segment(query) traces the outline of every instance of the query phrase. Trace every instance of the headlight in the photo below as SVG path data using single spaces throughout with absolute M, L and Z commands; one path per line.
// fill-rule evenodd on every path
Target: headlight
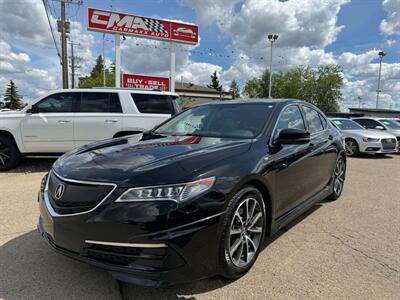
M 378 138 L 370 138 L 364 137 L 362 138 L 364 142 L 378 142 L 381 140 Z
M 178 202 L 182 202 L 201 194 L 205 192 L 210 189 L 213 185 L 215 181 L 215 177 L 211 177 L 203 179 L 187 183 L 170 185 L 146 187 L 131 188 L 122 194 L 115 202 L 124 202 L 147 201 L 157 201 L 166 200 Z

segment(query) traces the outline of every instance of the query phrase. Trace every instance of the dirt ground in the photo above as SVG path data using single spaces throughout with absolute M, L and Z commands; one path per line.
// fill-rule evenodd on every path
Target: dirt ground
M 347 179 L 342 197 L 337 201 L 318 204 L 271 239 L 266 240 L 265 247 L 251 271 L 239 280 L 229 281 L 216 277 L 184 285 L 160 289 L 140 287 L 132 285 L 118 285 L 107 272 L 67 258 L 53 252 L 41 239 L 36 230 L 38 215 L 37 194 L 41 178 L 51 166 L 52 160 L 28 160 L 19 168 L 7 173 L 0 173 L 0 299 L 229 299 L 400 299 L 400 155 L 393 156 L 352 158 L 348 160 Z

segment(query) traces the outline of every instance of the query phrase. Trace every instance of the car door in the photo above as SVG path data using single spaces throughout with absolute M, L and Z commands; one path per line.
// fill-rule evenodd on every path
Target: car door
M 123 128 L 123 115 L 118 93 L 108 92 L 82 92 L 81 96 L 75 117 L 74 130 L 75 146 L 78 146 L 99 140 L 111 138 Z
M 275 168 L 275 182 L 277 194 L 276 215 L 281 216 L 296 206 L 296 204 L 305 200 L 311 184 L 309 179 L 312 177 L 313 167 L 310 155 L 311 149 L 309 144 L 302 144 L 300 145 L 280 145 L 277 152 L 274 154 Z M 287 128 L 306 130 L 305 122 L 301 111 L 298 105 L 290 105 L 283 109 L 276 123 L 273 135 L 275 140 L 278 136 L 280 131 Z
M 79 93 L 71 92 L 54 93 L 46 97 L 33 105 L 21 123 L 21 130 L 24 146 L 27 152 L 36 153 L 40 152 L 45 153 L 64 153 L 74 148 L 73 136 L 74 116 L 73 108 L 78 98 Z
M 306 124 L 311 137 L 310 145 L 311 151 L 310 155 L 311 169 L 311 174 L 308 180 L 308 192 L 307 197 L 313 196 L 327 186 L 331 178 L 336 161 L 337 154 L 336 153 L 336 149 L 332 143 L 333 138 L 330 133 L 327 126 L 327 120 L 316 110 L 308 106 L 302 105 L 302 109 L 304 113 Z

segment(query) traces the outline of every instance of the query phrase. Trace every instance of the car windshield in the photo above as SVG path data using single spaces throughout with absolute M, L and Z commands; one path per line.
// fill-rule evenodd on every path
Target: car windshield
M 226 138 L 253 138 L 260 134 L 270 116 L 273 109 L 274 105 L 269 103 L 237 103 L 233 104 L 209 104 L 190 109 L 180 114 L 158 127 L 153 132 L 157 134 L 170 135 L 191 135 Z
M 382 119 L 380 120 L 378 120 L 382 123 L 387 127 L 391 129 L 400 129 L 400 124 L 397 122 L 392 120 Z
M 336 119 L 331 121 L 341 130 L 351 130 L 364 129 L 362 126 L 355 122 L 351 120 L 340 120 Z

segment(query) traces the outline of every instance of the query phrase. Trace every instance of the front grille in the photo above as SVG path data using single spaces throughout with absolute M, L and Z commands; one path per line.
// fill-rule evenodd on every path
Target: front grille
M 56 213 L 62 215 L 80 213 L 89 211 L 96 207 L 113 189 L 113 185 L 92 184 L 72 182 L 60 178 L 52 172 L 51 173 L 49 179 L 47 196 L 48 195 L 50 204 Z M 62 185 L 63 187 L 63 193 L 57 195 L 57 189 Z
M 86 256 L 97 261 L 103 262 L 116 265 L 121 266 L 144 270 L 162 270 L 176 268 L 183 265 L 184 262 L 180 256 L 174 251 L 168 247 L 162 248 L 147 248 L 127 247 L 104 245 L 94 244 L 86 249 Z
M 382 148 L 385 150 L 394 150 L 396 147 L 396 139 L 383 139 L 381 140 L 382 146 Z

